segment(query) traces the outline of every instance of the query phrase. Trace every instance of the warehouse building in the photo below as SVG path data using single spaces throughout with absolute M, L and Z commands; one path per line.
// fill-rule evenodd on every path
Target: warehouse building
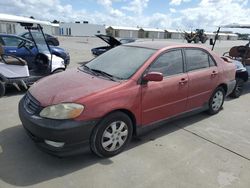
M 21 24 L 18 23 L 8 22 L 8 19 L 15 20 L 18 22 L 22 22 L 22 20 L 26 20 L 31 18 L 29 18 L 20 16 L 11 15 L 7 14 L 0 14 L 0 33 L 9 34 L 17 34 L 17 35 L 28 31 L 23 27 L 19 25 Z M 50 34 L 54 35 L 58 35 L 59 33 L 59 25 L 57 24 L 53 24 L 49 22 L 45 21 L 35 20 L 38 21 L 43 28 L 44 32 Z
M 159 39 L 164 39 L 165 35 L 165 31 L 163 29 L 147 28 L 141 28 L 138 33 L 138 38 L 144 38 Z
M 116 26 L 110 26 L 106 28 L 106 31 L 107 35 L 114 36 L 112 37 L 125 38 L 138 38 L 138 34 L 139 28 L 134 27 L 130 27 Z
M 72 23 L 59 23 L 60 29 L 60 35 L 65 36 L 94 36 L 98 34 L 106 34 L 105 27 L 104 25 L 90 24 L 87 22 L 85 21 L 81 23 L 80 22 Z
M 233 33 L 229 33 L 231 34 L 228 34 L 228 40 L 238 40 L 238 35 Z
M 167 29 L 166 31 L 165 29 L 165 38 L 172 39 L 183 39 L 184 35 L 184 32 L 183 32 L 176 30 Z

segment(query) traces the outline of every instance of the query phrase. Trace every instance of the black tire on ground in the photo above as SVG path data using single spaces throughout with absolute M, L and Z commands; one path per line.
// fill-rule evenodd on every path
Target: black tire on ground
M 232 98 L 236 98 L 240 97 L 240 96 L 242 93 L 244 86 L 244 80 L 240 78 L 237 78 L 236 80 L 236 84 L 234 90 L 233 91 L 229 96 Z
M 5 95 L 5 88 L 6 90 L 5 83 L 4 82 L 0 81 L 0 98 Z
M 53 71 L 53 74 L 63 72 L 65 70 L 63 69 L 55 69 L 57 70 Z
M 218 89 L 217 87 L 211 96 L 209 100 L 209 109 L 207 111 L 208 114 L 213 115 L 218 113 L 221 109 L 223 105 L 225 97 L 225 91 L 222 87 L 218 87 Z
M 189 43 L 193 42 L 191 40 L 187 40 L 188 44 Z
M 194 39 L 194 43 L 199 43 L 199 39 L 200 41 L 199 37 L 197 37 Z
M 203 38 L 201 42 L 204 44 L 204 42 L 205 44 L 207 39 L 205 38 Z
M 90 139 L 90 143 L 91 149 L 94 153 L 100 157 L 110 157 L 118 154 L 122 152 L 126 146 L 130 141 L 132 136 L 133 128 L 132 122 L 131 120 L 125 113 L 117 111 L 117 112 L 112 113 L 103 118 L 99 124 L 98 122 L 98 124 L 93 131 Z

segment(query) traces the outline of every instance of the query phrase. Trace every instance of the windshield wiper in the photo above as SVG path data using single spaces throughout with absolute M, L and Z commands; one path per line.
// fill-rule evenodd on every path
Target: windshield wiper
M 113 81 L 117 81 L 117 79 L 121 79 L 110 74 L 100 70 L 96 69 L 91 69 L 91 70 L 104 76 L 108 78 Z
M 84 68 L 81 70 L 86 71 L 87 71 L 87 72 L 92 74 L 96 76 L 98 76 L 98 74 L 96 74 L 96 72 L 92 70 L 92 69 L 85 65 L 81 66 Z

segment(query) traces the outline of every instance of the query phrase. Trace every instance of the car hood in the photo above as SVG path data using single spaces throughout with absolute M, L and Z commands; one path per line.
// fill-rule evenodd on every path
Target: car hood
M 107 43 L 111 46 L 113 47 L 116 46 L 121 45 L 121 42 L 114 38 L 115 37 L 104 35 L 96 35 L 97 37 L 101 39 Z
M 42 79 L 35 83 L 29 90 L 29 91 L 34 98 L 38 100 L 43 107 L 55 104 L 66 102 L 73 102 L 79 99 L 96 93 L 118 85 L 121 83 L 108 80 L 98 77 L 94 76 L 74 68 L 75 69 L 70 69 L 64 72 L 55 74 Z
M 51 53 L 56 55 L 64 59 L 68 56 L 69 56 L 69 53 L 62 48 L 54 46 L 50 46 Z
M 54 51 L 61 52 L 65 52 L 65 50 L 64 49 L 59 47 L 53 46 L 50 45 L 50 49 Z

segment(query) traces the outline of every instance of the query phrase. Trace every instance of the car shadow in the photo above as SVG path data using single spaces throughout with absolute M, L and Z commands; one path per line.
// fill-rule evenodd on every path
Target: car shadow
M 245 83 L 242 95 L 249 94 L 250 92 L 250 77 L 248 81 L 248 82 Z
M 35 145 L 31 139 L 27 136 L 25 131 L 21 125 L 17 125 L 17 126 L 6 129 L 0 132 L 0 176 L 3 181 L 14 186 L 30 186 L 45 181 L 60 177 L 95 164 L 106 165 L 113 163 L 112 158 L 101 159 L 90 152 L 74 156 L 63 158 L 57 158 L 39 150 Z M 138 146 L 154 140 L 183 128 L 182 126 L 189 126 L 196 122 L 209 117 L 206 113 L 201 113 L 194 116 L 178 120 L 177 122 L 168 123 L 167 126 L 162 126 L 147 133 L 142 136 L 134 138 L 124 152 L 126 152 Z M 185 124 L 179 123 L 182 125 L 177 127 L 178 122 L 179 121 L 185 121 Z

